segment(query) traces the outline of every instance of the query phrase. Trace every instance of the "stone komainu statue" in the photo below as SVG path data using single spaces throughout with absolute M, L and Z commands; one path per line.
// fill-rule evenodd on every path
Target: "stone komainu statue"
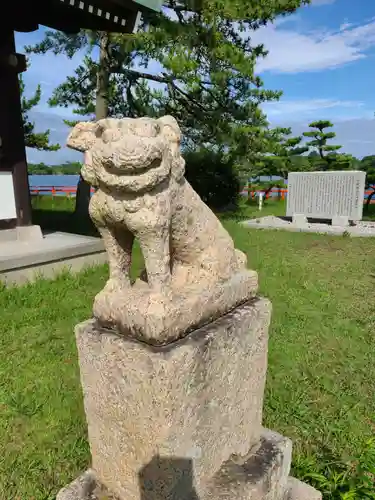
M 104 119 L 97 122 L 81 122 L 74 127 L 67 141 L 69 147 L 86 153 L 81 174 L 85 180 L 98 188 L 91 199 L 89 210 L 92 219 L 102 236 L 109 260 L 110 276 L 104 288 L 95 299 L 94 315 L 103 325 L 115 327 L 123 332 L 154 343 L 164 343 L 178 337 L 203 321 L 198 309 L 203 295 L 212 302 L 211 317 L 225 313 L 249 295 L 249 286 L 254 288 L 255 272 L 246 272 L 246 256 L 235 248 L 231 237 L 214 214 L 203 202 L 184 177 L 185 163 L 180 151 L 181 131 L 175 119 L 169 115 L 158 119 L 145 118 L 131 119 Z M 134 239 L 138 239 L 144 259 L 146 271 L 144 281 L 138 280 L 132 285 L 130 279 L 131 256 Z M 242 286 L 240 293 L 230 293 L 229 284 L 237 275 Z M 189 308 L 186 319 L 174 317 L 177 312 L 176 304 L 183 308 L 182 301 Z

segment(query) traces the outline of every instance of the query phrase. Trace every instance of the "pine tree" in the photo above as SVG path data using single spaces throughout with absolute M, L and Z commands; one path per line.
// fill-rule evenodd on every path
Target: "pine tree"
M 310 148 L 306 145 L 302 145 L 302 136 L 290 137 L 291 133 L 291 129 L 286 129 L 279 143 L 276 144 L 275 157 L 274 155 L 273 160 L 275 171 L 272 175 L 279 176 L 287 180 L 288 174 L 291 170 L 296 170 L 298 163 L 293 161 L 295 157 L 299 156 L 307 152 Z
M 314 166 L 323 170 L 336 170 L 350 168 L 352 158 L 350 155 L 339 153 L 337 152 L 343 147 L 340 145 L 333 145 L 326 143 L 330 140 L 335 138 L 336 136 L 335 132 L 324 132 L 328 128 L 332 128 L 333 124 L 327 120 L 319 120 L 309 124 L 309 127 L 313 129 L 302 134 L 306 137 L 313 139 L 305 144 L 310 148 L 313 147 L 321 159 L 318 163 L 314 158 Z
M 21 108 L 24 132 L 25 147 L 46 151 L 56 151 L 60 149 L 59 144 L 50 144 L 50 130 L 46 130 L 45 132 L 35 132 L 35 123 L 29 119 L 29 113 L 35 106 L 39 104 L 41 97 L 41 86 L 38 85 L 33 96 L 29 99 L 25 97 L 25 85 L 21 74 L 19 78 L 21 98 Z
M 105 101 L 108 114 L 116 117 L 171 114 L 180 122 L 185 138 L 185 145 L 210 147 L 218 151 L 224 151 L 242 162 L 255 162 L 259 155 L 270 151 L 273 147 L 274 135 L 270 133 L 266 117 L 260 107 L 261 103 L 279 99 L 282 92 L 264 89 L 262 80 L 255 72 L 257 59 L 268 55 L 263 45 L 252 46 L 251 33 L 277 17 L 291 13 L 310 0 L 259 0 L 242 3 L 237 0 L 166 0 L 163 11 L 146 19 L 137 34 L 118 35 L 110 34 L 104 41 L 102 32 L 82 31 L 77 35 L 67 35 L 59 32 L 47 31 L 44 40 L 36 46 L 27 48 L 27 52 L 65 54 L 70 58 L 79 50 L 85 50 L 86 56 L 74 74 L 56 89 L 50 101 L 51 106 L 75 106 L 76 114 L 98 118 L 98 97 Z M 151 71 L 155 63 L 159 71 Z M 96 55 L 99 50 L 100 62 Z

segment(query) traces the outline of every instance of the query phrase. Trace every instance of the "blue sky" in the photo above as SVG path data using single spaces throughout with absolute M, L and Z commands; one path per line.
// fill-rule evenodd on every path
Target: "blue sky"
M 269 55 L 258 63 L 257 71 L 263 79 L 266 88 L 283 90 L 284 94 L 279 102 L 265 104 L 264 109 L 272 125 L 290 126 L 297 135 L 307 130 L 309 121 L 320 119 L 328 119 L 334 122 L 338 143 L 343 145 L 343 150 L 359 157 L 375 153 L 375 0 L 313 0 L 311 6 L 301 8 L 293 15 L 281 18 L 252 34 L 254 43 L 263 43 L 269 51 Z M 49 107 L 46 101 L 55 87 L 71 74 L 80 61 L 81 53 L 71 60 L 61 56 L 47 55 L 31 56 L 31 66 L 24 76 L 27 92 L 32 93 L 38 83 L 42 84 L 43 102 L 32 112 L 32 117 L 40 131 L 50 127 L 53 140 L 63 145 L 68 131 L 61 119 L 72 116 L 70 110 Z M 28 151 L 28 159 L 32 162 L 43 161 L 52 165 L 67 160 L 80 159 L 80 155 L 65 148 L 58 152 L 47 152 Z M 36 32 L 16 34 L 17 50 L 22 53 L 24 45 L 31 45 L 42 40 L 44 28 Z

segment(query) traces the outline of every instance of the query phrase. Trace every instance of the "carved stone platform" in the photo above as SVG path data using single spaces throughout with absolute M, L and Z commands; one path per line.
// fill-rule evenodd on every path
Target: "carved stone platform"
M 189 286 L 178 286 L 178 279 L 176 285 L 173 281 L 170 295 L 152 292 L 146 283 L 139 280 L 130 289 L 116 290 L 112 293 L 99 294 L 96 298 L 94 305 L 94 315 L 99 321 L 101 325 L 110 328 L 114 328 L 130 337 L 143 338 L 146 343 L 158 345 L 167 344 L 185 335 L 192 330 L 204 324 L 219 318 L 256 295 L 258 290 L 258 276 L 255 271 L 244 269 L 233 275 L 230 279 L 212 284 L 202 278 Z
M 217 500 L 297 500 L 293 491 L 299 491 L 298 500 L 321 500 L 319 494 L 298 482 L 289 484 L 291 441 L 262 428 L 262 408 L 267 366 L 268 329 L 271 315 L 271 303 L 266 299 L 254 298 L 229 313 L 167 346 L 156 347 L 130 339 L 99 327 L 93 319 L 77 326 L 76 335 L 93 470 L 87 472 L 58 494 L 57 500 Z

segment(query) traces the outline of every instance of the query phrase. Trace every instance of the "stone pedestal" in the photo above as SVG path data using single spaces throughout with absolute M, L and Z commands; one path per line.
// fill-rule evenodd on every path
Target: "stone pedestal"
M 308 223 L 306 216 L 303 214 L 293 214 L 292 221 L 297 227 L 305 227 L 309 224 Z
M 18 226 L 12 229 L 6 229 L 0 230 L 0 243 L 8 243 L 12 242 L 16 243 L 25 242 L 34 243 L 43 240 L 43 235 L 40 226 L 36 225 L 31 225 L 29 226 Z
M 332 226 L 346 227 L 349 227 L 349 218 L 346 216 L 336 216 L 332 217 L 332 222 L 331 220 Z
M 262 428 L 262 408 L 267 365 L 268 328 L 270 322 L 271 306 L 268 300 L 255 298 L 210 324 L 167 346 L 156 347 L 120 336 L 89 321 L 77 326 L 76 335 L 92 459 L 92 468 L 58 494 L 57 500 L 100 500 L 104 499 L 136 500 L 297 500 L 296 491 L 300 500 L 320 500 L 320 494 L 309 487 L 288 478 L 291 459 L 291 441 Z

